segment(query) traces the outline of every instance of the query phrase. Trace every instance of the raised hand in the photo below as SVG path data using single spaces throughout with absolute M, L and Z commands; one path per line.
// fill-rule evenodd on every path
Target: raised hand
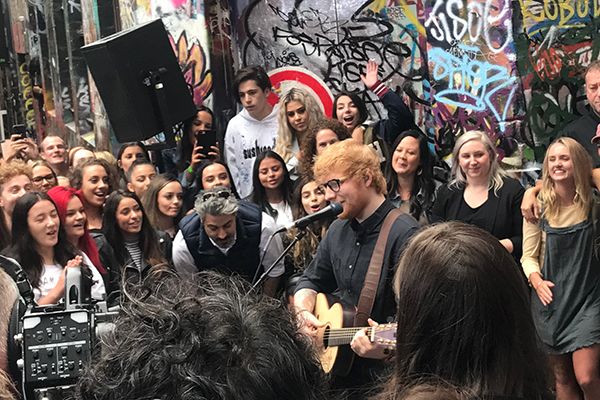
M 366 75 L 361 75 L 361 79 L 366 86 L 370 88 L 377 82 L 378 78 L 378 74 L 379 66 L 377 62 L 373 60 L 369 60 L 366 67 Z

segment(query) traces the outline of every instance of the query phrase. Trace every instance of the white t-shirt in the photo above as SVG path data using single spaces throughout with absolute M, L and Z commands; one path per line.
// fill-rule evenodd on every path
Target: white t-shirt
M 59 265 L 48 265 L 44 264 L 42 274 L 40 278 L 40 283 L 39 288 L 34 288 L 35 301 L 37 302 L 48 294 L 56 285 L 59 279 L 63 269 L 63 267 Z M 95 299 L 102 300 L 106 292 L 101 274 L 99 272 L 85 253 L 81 253 L 83 260 L 83 264 L 89 267 L 92 273 L 94 283 L 91 290 L 92 297 Z
M 283 200 L 282 202 L 278 203 L 269 203 L 272 208 L 277 212 L 277 217 L 274 221 L 276 226 L 276 228 L 280 228 L 284 226 L 289 223 L 294 221 L 291 206 Z

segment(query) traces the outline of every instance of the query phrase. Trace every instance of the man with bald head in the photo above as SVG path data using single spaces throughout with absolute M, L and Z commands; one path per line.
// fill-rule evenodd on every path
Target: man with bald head
M 60 136 L 50 135 L 44 138 L 41 143 L 41 148 L 40 157 L 49 164 L 57 176 L 67 176 L 68 172 L 67 157 L 67 151 L 63 140 Z

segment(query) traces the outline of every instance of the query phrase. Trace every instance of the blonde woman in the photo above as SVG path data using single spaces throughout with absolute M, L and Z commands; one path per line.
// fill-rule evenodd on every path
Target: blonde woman
M 315 123 L 325 117 L 324 113 L 316 99 L 306 90 L 301 88 L 293 88 L 280 98 L 278 112 L 278 124 L 279 122 L 278 134 L 274 151 L 281 156 L 286 163 L 286 167 L 291 174 L 293 179 L 297 178 L 296 168 L 300 157 L 299 154 L 304 135 L 313 127 Z
M 540 225 L 524 222 L 522 267 L 533 289 L 531 296 L 531 306 L 538 333 L 545 344 L 555 376 L 557 397 L 561 399 L 600 399 L 600 376 L 599 371 L 600 349 L 600 264 L 596 245 L 597 231 L 594 225 L 598 217 L 599 205 L 592 195 L 591 177 L 592 167 L 591 157 L 579 143 L 569 138 L 558 138 L 548 149 L 543 165 L 543 183 L 538 199 L 541 211 Z
M 486 133 L 479 131 L 471 131 L 464 134 L 457 140 L 452 155 L 452 179 L 449 184 L 442 186 L 438 191 L 435 202 L 432 208 L 431 222 L 452 221 L 460 221 L 474 225 L 489 232 L 497 238 L 504 247 L 518 259 L 521 255 L 522 243 L 522 218 L 520 206 L 523 197 L 524 189 L 517 180 L 506 177 L 497 159 L 498 154 L 494 145 Z

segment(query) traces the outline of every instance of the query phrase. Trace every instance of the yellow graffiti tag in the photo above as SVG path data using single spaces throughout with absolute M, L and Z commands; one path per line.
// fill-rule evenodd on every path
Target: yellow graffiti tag
M 420 23 L 418 19 L 413 13 L 410 9 L 408 5 L 406 4 L 406 0 L 400 0 L 400 4 L 402 7 L 406 16 L 408 19 L 422 35 L 426 35 L 426 29 Z
M 543 7 L 539 7 L 539 2 L 531 0 L 519 0 L 523 17 L 523 26 L 526 31 L 529 24 L 547 21 L 557 22 L 558 28 L 566 28 L 579 26 L 583 24 L 578 21 L 571 21 L 574 17 L 583 18 L 587 16 L 590 10 L 589 0 L 543 0 Z M 594 3 L 594 19 L 600 15 L 599 0 L 592 0 Z M 530 34 L 535 34 L 542 30 L 548 29 L 545 27 L 538 30 L 527 32 Z

